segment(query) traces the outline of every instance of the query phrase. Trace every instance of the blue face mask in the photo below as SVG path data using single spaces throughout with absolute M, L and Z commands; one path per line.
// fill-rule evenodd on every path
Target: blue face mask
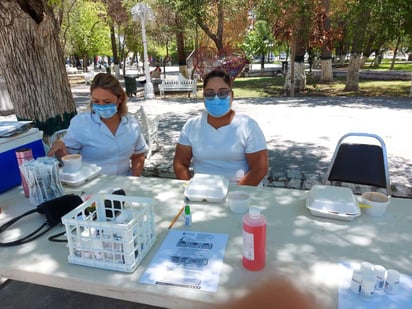
M 229 96 L 223 99 L 220 98 L 216 95 L 214 98 L 210 99 L 205 99 L 205 106 L 207 111 L 211 116 L 216 117 L 221 117 L 227 114 L 230 110 L 230 101 L 231 97 Z
M 109 103 L 111 104 L 106 104 L 102 105 L 98 104 L 93 104 L 92 107 L 94 112 L 100 117 L 104 119 L 107 119 L 113 117 L 117 112 L 117 107 L 116 103 Z

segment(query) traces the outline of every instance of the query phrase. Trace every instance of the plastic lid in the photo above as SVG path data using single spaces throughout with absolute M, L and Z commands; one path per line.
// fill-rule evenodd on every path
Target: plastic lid
M 191 206 L 187 205 L 185 207 L 185 215 L 189 215 L 190 213 L 190 207 Z
M 260 209 L 258 207 L 254 206 L 253 206 L 249 208 L 249 215 L 252 217 L 259 217 L 260 215 Z

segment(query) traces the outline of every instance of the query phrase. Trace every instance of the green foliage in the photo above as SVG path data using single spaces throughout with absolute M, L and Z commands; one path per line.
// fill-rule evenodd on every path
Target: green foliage
M 254 56 L 264 55 L 268 52 L 268 48 L 267 44 L 270 42 L 273 42 L 273 37 L 270 32 L 266 21 L 260 20 L 255 23 L 254 29 L 247 34 L 243 42 L 239 46 L 245 53 L 247 59 L 252 62 Z
M 70 54 L 77 55 L 84 57 L 90 57 L 96 55 L 111 55 L 110 34 L 109 28 L 105 21 L 106 17 L 105 8 L 101 3 L 82 0 L 78 0 L 66 17 L 62 25 L 63 32 L 67 28 L 67 34 L 66 52 Z
M 219 41 L 217 2 L 224 5 L 224 19 L 223 43 L 233 42 L 233 46 L 241 40 L 246 28 L 239 20 L 247 19 L 247 10 L 253 10 L 257 18 L 252 32 L 246 33 L 243 41 L 239 46 L 251 62 L 254 56 L 267 54 L 267 42 L 275 43 L 272 52 L 287 52 L 297 15 L 312 16 L 303 23 L 309 35 L 328 40 L 320 30 L 313 27 L 312 22 L 321 22 L 322 10 L 319 5 L 325 1 L 287 0 L 252 0 L 146 0 L 154 12 L 155 20 L 146 24 L 147 40 L 150 54 L 163 57 L 167 54 L 176 56 L 176 31 L 183 31 L 185 38 L 184 50 L 188 51 L 197 48 L 198 44 L 211 45 L 213 34 Z M 127 18 L 121 18 L 122 24 L 116 24 L 117 41 L 125 44 L 118 48 L 121 54 L 124 47 L 124 54 L 141 51 L 142 47 L 140 22 L 131 21 L 130 10 L 139 1 L 135 0 L 49 0 L 58 11 L 61 7 L 64 11 L 61 35 L 67 55 L 78 55 L 82 57 L 112 54 L 108 24 L 120 20 L 116 16 L 123 16 L 124 12 L 113 17 L 108 17 L 108 13 L 113 14 L 115 10 L 108 10 L 103 3 L 113 5 L 126 12 Z M 408 0 L 377 1 L 373 0 L 348 0 L 344 1 L 328 0 L 330 7 L 332 41 L 337 55 L 343 55 L 350 51 L 353 34 L 359 25 L 353 20 L 359 20 L 359 16 L 365 7 L 371 10 L 367 25 L 361 30 L 366 34 L 362 52 L 367 55 L 374 51 L 393 49 L 399 39 L 399 50 L 412 51 L 412 36 L 410 31 L 412 24 L 412 2 Z M 205 29 L 211 30 L 211 36 L 206 38 Z M 204 22 L 205 28 L 199 27 L 198 19 Z M 234 25 L 238 31 L 234 33 L 228 30 Z M 272 38 L 276 35 L 277 41 Z

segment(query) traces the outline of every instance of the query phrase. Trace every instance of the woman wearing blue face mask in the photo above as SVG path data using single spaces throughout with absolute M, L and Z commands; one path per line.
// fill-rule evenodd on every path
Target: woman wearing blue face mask
M 127 95 L 116 78 L 109 74 L 104 73 L 100 73 L 95 76 L 90 88 L 91 96 L 90 111 L 79 114 L 72 118 L 66 134 L 63 138 L 56 141 L 52 146 L 48 154 L 50 156 L 55 155 L 59 157 L 69 153 L 81 153 L 84 162 L 96 164 L 102 168 L 101 172 L 104 174 L 115 175 L 127 175 L 140 176 L 143 169 L 145 158 L 145 153 L 148 149 L 138 123 L 134 118 L 127 115 Z
M 267 173 L 268 169 L 268 155 L 265 138 L 256 121 L 245 115 L 240 115 L 231 109 L 233 97 L 232 82 L 229 76 L 222 71 L 211 71 L 204 79 L 203 88 L 205 111 L 200 115 L 188 120 L 182 129 L 176 148 L 174 160 L 174 171 L 178 179 L 189 180 L 192 176 L 189 169 L 192 160 L 194 173 L 218 174 L 226 176 L 231 182 L 243 185 L 259 185 Z

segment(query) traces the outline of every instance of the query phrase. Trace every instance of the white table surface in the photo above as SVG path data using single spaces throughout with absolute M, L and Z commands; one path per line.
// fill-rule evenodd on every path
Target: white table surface
M 384 217 L 371 217 L 364 214 L 348 222 L 311 216 L 305 205 L 306 191 L 276 188 L 233 187 L 229 190 L 242 190 L 251 194 L 250 204 L 259 206 L 268 220 L 267 231 L 267 265 L 263 271 L 251 272 L 244 269 L 241 264 L 242 248 L 242 215 L 232 213 L 226 204 L 190 204 L 193 223 L 191 230 L 221 233 L 227 233 L 229 237 L 219 281 L 218 291 L 213 293 L 176 287 L 140 284 L 139 280 L 167 233 L 170 222 L 184 204 L 183 195 L 186 182 L 159 178 L 134 178 L 101 176 L 77 188 L 66 187 L 66 193 L 82 193 L 108 192 L 118 187 L 123 188 L 128 195 L 154 197 L 158 240 L 134 273 L 125 273 L 71 264 L 67 262 L 68 250 L 66 244 L 47 241 L 48 237 L 64 230 L 64 226 L 57 226 L 40 239 L 20 246 L 0 248 L 0 276 L 12 279 L 92 294 L 171 308 L 206 308 L 240 297 L 261 280 L 276 274 L 287 275 L 299 285 L 308 289 L 328 308 L 337 308 L 339 278 L 337 274 L 340 261 L 357 262 L 366 261 L 396 269 L 404 274 L 411 275 L 412 265 L 412 200 L 393 198 Z M 34 207 L 24 196 L 21 186 L 0 195 L 0 224 Z M 44 222 L 44 216 L 34 213 L 16 225 L 0 238 L 3 242 L 14 239 Z M 184 228 L 182 217 L 172 228 Z

